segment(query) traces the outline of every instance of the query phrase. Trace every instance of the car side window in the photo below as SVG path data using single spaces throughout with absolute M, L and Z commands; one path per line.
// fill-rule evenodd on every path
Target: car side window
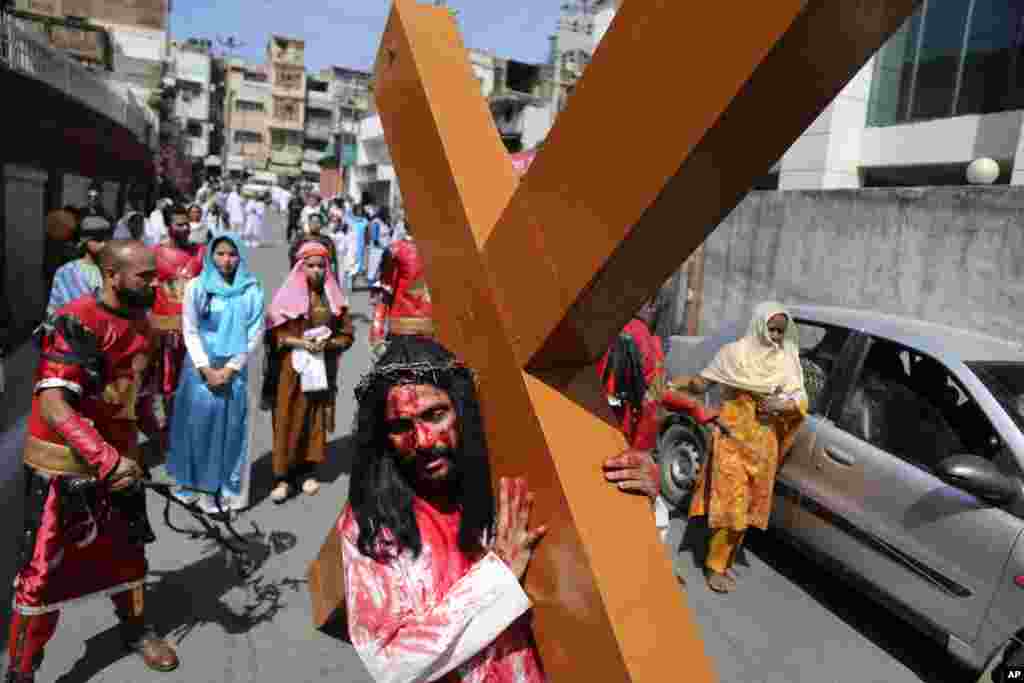
M 833 371 L 844 346 L 851 333 L 848 329 L 796 319 L 796 323 L 799 337 L 801 364 L 808 396 L 810 412 L 814 414 L 820 414 L 824 408 L 823 404 L 827 382 Z
M 850 434 L 927 471 L 933 471 L 938 462 L 950 456 L 969 453 L 991 457 L 994 453 L 979 452 L 974 445 L 981 426 L 968 420 L 968 412 L 958 412 L 957 401 L 961 398 L 954 389 L 955 384 L 949 372 L 939 362 L 898 346 L 883 340 L 873 339 L 862 371 L 857 378 L 837 421 L 839 427 Z M 978 409 L 969 419 L 981 418 L 987 424 L 987 417 Z M 971 404 L 961 402 L 960 407 Z
M 993 459 L 1000 451 L 1003 445 L 998 433 L 985 413 L 951 372 L 937 360 L 924 354 L 912 354 L 910 378 L 912 386 L 921 396 L 939 411 L 950 426 L 957 434 L 964 449 L 962 453 Z

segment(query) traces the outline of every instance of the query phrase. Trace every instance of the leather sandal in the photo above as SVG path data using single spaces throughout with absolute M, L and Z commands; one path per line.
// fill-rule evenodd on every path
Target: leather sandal
M 286 482 L 280 482 L 272 491 L 270 495 L 271 498 L 274 503 L 279 505 L 285 502 L 290 493 L 290 485 Z
M 709 588 L 713 591 L 719 593 L 731 593 L 737 586 L 735 579 L 727 574 L 719 573 L 712 570 L 706 570 L 706 581 Z
M 147 627 L 137 639 L 126 642 L 128 649 L 140 655 L 149 669 L 160 672 L 169 672 L 178 668 L 180 662 L 175 650 L 166 640 L 158 636 L 156 632 Z

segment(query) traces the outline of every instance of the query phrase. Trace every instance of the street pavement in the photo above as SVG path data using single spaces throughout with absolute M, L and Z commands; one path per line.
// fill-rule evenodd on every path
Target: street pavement
M 299 496 L 278 507 L 268 499 L 272 479 L 270 471 L 271 426 L 268 413 L 256 412 L 252 506 L 236 525 L 248 533 L 258 569 L 249 579 L 241 580 L 222 552 L 210 542 L 178 534 L 165 526 L 163 499 L 150 494 L 150 513 L 159 538 L 149 549 L 151 569 L 147 593 L 147 612 L 178 649 L 183 664 L 176 672 L 161 674 L 147 670 L 138 657 L 125 655 L 119 646 L 115 618 L 107 600 L 99 600 L 66 609 L 38 677 L 39 682 L 180 683 L 263 681 L 295 683 L 332 680 L 359 683 L 371 680 L 350 646 L 313 629 L 305 573 L 346 499 L 352 452 L 348 438 L 355 407 L 351 388 L 370 364 L 367 336 L 369 317 L 367 294 L 357 291 L 351 301 L 358 339 L 344 358 L 336 424 L 330 438 L 331 458 L 321 473 L 323 485 L 318 496 Z M 677 571 L 687 581 L 683 595 L 691 605 L 722 683 L 957 683 L 972 680 L 937 646 L 767 534 L 753 533 L 737 567 L 739 590 L 727 596 L 713 594 L 705 587 L 699 567 L 700 530 L 676 519 L 669 538 Z M 268 233 L 274 243 L 250 251 L 252 265 L 262 278 L 269 298 L 288 272 L 282 217 L 270 212 Z M 686 680 L 686 661 L 666 661 L 665 680 Z M 0 440 L 3 460 L 20 457 L 8 431 Z M 251 383 L 254 394 L 260 387 L 262 353 L 256 356 Z M 172 507 L 174 525 L 197 527 L 185 513 Z M 18 505 L 17 495 L 7 495 L 5 506 Z M 643 577 L 637 576 L 637 590 L 643 590 Z M 154 476 L 166 476 L 160 466 Z

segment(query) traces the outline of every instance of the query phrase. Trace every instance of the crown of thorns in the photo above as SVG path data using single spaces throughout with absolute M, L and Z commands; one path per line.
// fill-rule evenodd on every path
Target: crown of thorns
M 354 391 L 357 401 L 361 402 L 372 386 L 378 383 L 385 383 L 389 385 L 418 384 L 428 382 L 436 385 L 443 376 L 452 377 L 461 376 L 474 379 L 476 373 L 455 358 L 441 363 L 426 361 L 389 363 L 377 366 L 361 378 Z

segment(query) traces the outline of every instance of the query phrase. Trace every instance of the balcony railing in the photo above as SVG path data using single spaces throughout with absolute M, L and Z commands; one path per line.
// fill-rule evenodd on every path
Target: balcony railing
M 270 159 L 271 163 L 287 166 L 298 166 L 302 161 L 302 149 L 271 149 L 270 154 Z
M 316 140 L 329 141 L 334 133 L 334 128 L 330 123 L 312 122 L 307 122 L 305 128 L 305 136 Z
M 79 101 L 101 114 L 127 128 L 143 143 L 153 147 L 154 141 L 149 117 L 144 109 L 119 92 L 102 77 L 63 54 L 54 48 L 15 26 L 6 13 L 0 13 L 0 63 L 10 69 L 47 84 Z
M 327 153 L 323 151 L 309 149 L 305 149 L 303 153 L 303 161 L 305 162 L 318 163 L 325 157 Z

